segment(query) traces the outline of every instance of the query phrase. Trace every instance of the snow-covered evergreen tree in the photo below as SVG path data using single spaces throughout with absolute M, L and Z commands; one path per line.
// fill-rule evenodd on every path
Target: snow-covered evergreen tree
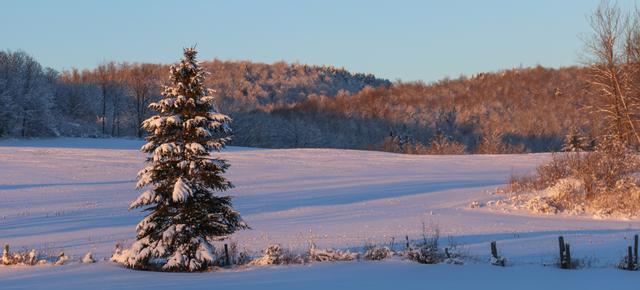
M 130 248 L 114 255 L 112 259 L 132 268 L 168 271 L 202 271 L 214 262 L 214 250 L 211 242 L 248 227 L 237 212 L 232 208 L 231 197 L 219 194 L 233 186 L 223 175 L 229 165 L 225 160 L 212 157 L 209 153 L 221 150 L 230 139 L 229 117 L 216 111 L 212 91 L 203 86 L 205 74 L 196 60 L 197 51 L 193 48 L 185 48 L 182 62 L 170 68 L 170 79 L 174 85 L 164 88 L 163 99 L 149 105 L 159 114 L 144 121 L 141 126 L 150 133 L 141 151 L 150 154 L 147 160 L 147 166 L 138 173 L 138 188 L 151 187 L 130 204 L 130 208 L 144 207 L 150 213 L 137 225 L 137 240 Z

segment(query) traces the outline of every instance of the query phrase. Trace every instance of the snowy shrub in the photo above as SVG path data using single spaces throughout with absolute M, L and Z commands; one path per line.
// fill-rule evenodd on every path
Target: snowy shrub
M 363 259 L 368 260 L 383 260 L 391 257 L 395 254 L 394 253 L 390 248 L 385 246 L 383 247 L 370 244 L 366 244 L 364 247 L 364 252 L 362 256 Z
M 251 255 L 248 251 L 244 250 L 239 252 L 238 252 L 235 259 L 234 260 L 235 265 L 245 265 L 251 262 Z
M 406 135 L 399 136 L 387 136 L 379 147 L 380 150 L 388 152 L 422 155 L 460 155 L 466 153 L 466 146 L 462 143 L 453 140 L 449 137 L 439 135 L 433 138 L 430 143 L 426 145 Z
M 296 255 L 292 253 L 287 249 L 282 248 L 280 245 L 272 245 L 263 251 L 263 256 L 254 260 L 249 263 L 249 265 L 261 266 L 270 265 L 276 265 L 299 264 L 304 264 L 305 260 L 302 256 Z
M 305 255 L 299 255 L 295 254 L 289 250 L 284 248 L 279 245 L 272 245 L 263 251 L 263 255 L 260 257 L 251 261 L 249 265 L 261 266 L 266 265 L 276 265 L 299 264 L 303 264 L 309 262 L 322 262 L 345 261 L 349 261 L 358 259 L 359 254 L 335 249 L 318 249 L 314 243 L 310 243 L 309 249 Z
M 422 154 L 437 155 L 458 155 L 465 154 L 466 150 L 466 146 L 459 142 L 452 140 L 448 138 L 435 138 L 431 143 L 429 147 L 425 150 L 424 150 Z
M 428 228 L 423 224 L 423 236 L 421 241 L 416 244 L 410 244 L 407 236 L 407 244 L 408 246 L 401 255 L 410 260 L 423 264 L 432 264 L 445 263 L 459 265 L 464 264 L 464 260 L 469 257 L 468 250 L 455 242 L 452 237 L 449 237 L 448 244 L 444 249 L 439 248 L 440 233 L 439 229 L 432 225 Z
M 508 178 L 506 187 L 502 187 L 497 189 L 497 193 L 502 194 L 519 194 L 531 192 L 532 190 L 536 190 L 533 185 L 536 181 L 536 177 L 533 175 L 517 175 L 513 174 Z
M 38 256 L 36 250 L 34 249 L 32 249 L 28 254 L 23 256 L 23 263 L 27 265 L 34 265 L 38 262 L 37 260 Z
M 3 251 L 1 260 L 1 264 L 6 265 L 16 265 L 31 266 L 39 264 L 43 264 L 47 261 L 41 258 L 42 255 L 38 253 L 35 249 L 28 251 L 23 251 L 11 252 L 8 244 L 5 244 Z
M 219 243 L 219 246 L 216 248 L 215 255 L 217 258 L 213 264 L 214 266 L 225 267 L 239 265 L 244 265 L 250 263 L 252 258 L 251 254 L 245 249 L 240 250 L 237 242 L 233 241 L 228 244 L 228 255 L 229 261 L 227 261 L 227 254 L 224 248 L 224 244 Z
M 445 259 L 442 254 L 433 244 L 429 244 L 421 243 L 416 246 L 406 250 L 404 254 L 408 258 L 413 261 L 423 264 L 436 264 L 441 262 Z
M 526 152 L 525 146 L 523 144 L 517 145 L 513 145 L 505 142 L 504 134 L 500 132 L 496 131 L 491 131 L 484 135 L 479 141 L 475 149 L 474 153 L 479 154 L 517 154 L 521 153 Z
M 334 249 L 318 249 L 315 244 L 311 243 L 308 252 L 308 258 L 310 262 L 321 262 L 344 261 L 349 261 L 354 260 L 358 258 L 358 253 L 352 253 L 347 250 L 347 251 L 338 250 Z
M 630 217 L 637 216 L 640 211 L 640 158 L 635 151 L 628 149 L 623 143 L 610 139 L 601 139 L 594 152 L 582 152 L 554 154 L 549 162 L 538 167 L 535 174 L 521 177 L 512 177 L 505 191 L 510 194 L 514 194 L 507 200 L 518 207 L 541 213 L 552 213 L 563 212 L 573 214 L 590 214 L 600 216 L 621 216 Z
M 478 208 L 480 208 L 482 205 L 479 201 L 475 200 L 473 201 L 469 204 L 469 208 L 473 209 Z
M 572 129 L 565 137 L 564 144 L 561 151 L 570 152 L 574 152 L 587 151 L 591 149 L 591 144 L 589 139 L 585 135 L 581 134 L 574 129 Z
M 455 242 L 453 238 L 449 236 L 447 247 L 444 248 L 444 258 L 443 262 L 449 264 L 461 265 L 464 264 L 464 260 L 469 257 L 468 250 L 459 244 Z
M 559 204 L 555 203 L 553 199 L 545 196 L 534 196 L 524 200 L 523 207 L 535 213 L 549 214 L 553 214 L 557 213 L 561 210 Z
M 7 244 L 4 245 L 2 256 L 2 264 L 6 265 L 10 265 L 13 264 L 13 261 L 11 257 L 10 256 L 9 245 Z
M 404 153 L 406 145 L 405 144 L 404 139 L 401 138 L 397 136 L 389 136 L 384 138 L 381 145 L 379 146 L 381 151 L 396 153 Z
M 65 253 L 61 251 L 56 262 L 55 261 L 55 265 L 64 265 L 69 259 L 69 257 L 65 255 Z
M 442 262 L 446 258 L 444 254 L 439 249 L 439 239 L 440 237 L 438 228 L 430 227 L 428 230 L 423 223 L 423 240 L 416 245 L 412 245 L 404 251 L 404 256 L 413 261 L 423 264 L 436 264 Z
M 87 264 L 95 263 L 95 259 L 93 257 L 92 252 L 88 252 L 84 257 L 83 256 L 82 263 Z

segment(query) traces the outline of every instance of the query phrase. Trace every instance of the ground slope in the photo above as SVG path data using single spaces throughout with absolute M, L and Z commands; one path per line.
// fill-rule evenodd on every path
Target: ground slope
M 110 284 L 142 285 L 141 278 L 154 276 L 154 283 L 184 283 L 195 289 L 202 283 L 254 287 L 263 280 L 265 286 L 315 283 L 320 280 L 339 286 L 366 286 L 368 282 L 358 277 L 370 277 L 376 286 L 395 281 L 412 284 L 429 275 L 429 279 L 445 288 L 464 287 L 464 283 L 444 280 L 451 271 L 480 279 L 485 274 L 498 273 L 495 280 L 511 279 L 546 280 L 547 276 L 560 276 L 568 282 L 582 279 L 585 286 L 594 287 L 599 279 L 613 280 L 621 286 L 629 281 L 627 273 L 610 269 L 620 258 L 640 222 L 623 220 L 596 220 L 583 217 L 555 216 L 536 216 L 521 212 L 503 212 L 485 208 L 469 209 L 470 202 L 496 199 L 490 193 L 511 174 L 529 171 L 549 157 L 545 154 L 504 155 L 421 156 L 362 151 L 322 149 L 267 150 L 244 148 L 231 148 L 221 155 L 233 165 L 227 175 L 237 186 L 229 193 L 235 196 L 235 205 L 254 230 L 241 232 L 233 237 L 243 247 L 257 251 L 273 242 L 302 251 L 310 240 L 322 247 L 357 248 L 366 243 L 389 243 L 392 239 L 419 238 L 424 224 L 437 226 L 443 235 L 463 244 L 475 258 L 471 266 L 426 266 L 397 261 L 377 263 L 323 265 L 190 275 L 143 273 L 121 269 L 106 261 L 91 266 L 71 265 L 62 267 L 26 268 L 0 267 L 0 280 L 8 286 L 32 285 L 36 288 L 47 285 L 46 281 L 63 281 L 78 276 L 77 286 L 92 281 Z M 62 250 L 78 258 L 90 250 L 101 260 L 111 255 L 114 244 L 131 242 L 136 224 L 143 213 L 127 210 L 128 203 L 139 194 L 134 188 L 136 173 L 142 166 L 143 155 L 137 151 L 143 142 L 132 140 L 104 139 L 54 139 L 30 141 L 0 140 L 0 243 L 9 243 L 16 248 L 36 248 L 54 253 Z M 572 245 L 573 256 L 589 261 L 593 268 L 569 275 L 541 265 L 555 262 L 558 234 L 563 234 Z M 485 265 L 490 240 L 497 240 L 501 251 L 513 264 L 513 269 L 496 270 Z M 401 278 L 387 279 L 375 273 L 389 273 Z M 329 280 L 328 275 L 343 275 L 346 280 Z M 533 277 L 519 271 L 535 272 Z

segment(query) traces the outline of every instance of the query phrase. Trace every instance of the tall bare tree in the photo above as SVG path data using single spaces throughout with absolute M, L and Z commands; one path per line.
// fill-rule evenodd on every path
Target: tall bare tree
M 100 103 L 101 103 L 100 115 L 99 118 L 101 122 L 102 134 L 106 134 L 106 127 L 107 101 L 110 95 L 113 95 L 112 90 L 115 74 L 115 63 L 111 62 L 98 66 L 96 70 L 95 69 L 94 82 L 100 87 L 101 97 Z
M 136 133 L 138 137 L 142 137 L 144 132 L 141 126 L 142 121 L 146 120 L 147 114 L 147 108 L 149 103 L 155 92 L 159 90 L 159 77 L 158 72 L 161 66 L 152 64 L 134 64 L 132 65 L 125 65 L 127 73 L 127 81 L 126 79 L 127 86 L 133 99 L 136 118 L 135 123 Z
M 588 52 L 591 57 L 589 66 L 590 70 L 589 83 L 594 90 L 595 99 L 591 106 L 604 120 L 606 124 L 606 134 L 616 138 L 630 145 L 640 145 L 640 121 L 637 112 L 639 102 L 637 80 L 638 82 L 638 34 L 637 16 L 624 13 L 618 6 L 611 4 L 604 0 L 589 19 L 594 34 L 586 43 Z

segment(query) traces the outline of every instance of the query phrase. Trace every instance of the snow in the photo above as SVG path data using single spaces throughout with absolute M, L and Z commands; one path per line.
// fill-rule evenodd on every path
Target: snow
M 148 205 L 152 202 L 157 200 L 157 196 L 153 190 L 146 190 L 133 202 L 129 205 L 130 209 L 136 208 L 141 206 Z
M 186 146 L 186 148 L 194 154 L 197 155 L 205 154 L 207 151 L 201 144 L 197 143 L 188 143 Z
M 388 246 L 392 239 L 401 245 L 406 235 L 415 240 L 422 238 L 422 223 L 435 225 L 440 229 L 442 246 L 446 246 L 449 235 L 474 258 L 463 265 L 423 265 L 408 261 L 393 260 L 358 262 L 317 263 L 301 266 L 271 266 L 197 274 L 153 273 L 125 269 L 108 260 L 117 242 L 127 246 L 134 242 L 135 228 L 145 213 L 127 209 L 142 191 L 135 189 L 137 171 L 144 166 L 145 155 L 137 150 L 146 142 L 138 140 L 61 138 L 40 140 L 0 140 L 0 244 L 9 243 L 13 249 L 34 249 L 56 254 L 62 251 L 70 258 L 63 266 L 0 266 L 1 289 L 84 289 L 89 282 L 96 289 L 134 288 L 139 289 L 165 288 L 199 289 L 211 286 L 239 289 L 261 288 L 299 289 L 299 284 L 311 289 L 329 288 L 412 289 L 467 289 L 471 286 L 508 290 L 517 284 L 519 289 L 557 288 L 604 289 L 634 288 L 638 274 L 614 269 L 640 226 L 639 220 L 607 219 L 560 215 L 537 215 L 524 210 L 506 211 L 490 207 L 470 208 L 474 201 L 481 205 L 501 197 L 490 194 L 512 174 L 528 172 L 549 158 L 548 154 L 434 156 L 405 155 L 365 151 L 322 149 L 297 149 L 275 150 L 231 147 L 216 156 L 228 160 L 231 165 L 227 176 L 237 186 L 228 192 L 235 197 L 234 205 L 252 229 L 231 236 L 241 246 L 257 253 L 274 243 L 296 251 L 306 251 L 310 241 L 322 249 L 358 250 L 368 243 Z M 552 264 L 557 258 L 557 236 L 562 234 L 571 246 L 573 257 L 589 262 L 590 267 L 578 270 L 564 270 L 542 266 Z M 501 257 L 508 259 L 509 268 L 490 266 L 489 242 L 496 240 Z M 97 263 L 81 264 L 81 258 L 90 251 Z
M 534 266 L 510 267 L 500 267 L 480 265 L 424 265 L 411 262 L 392 261 L 320 263 L 301 266 L 276 266 L 237 271 L 227 271 L 216 273 L 159 273 L 129 270 L 110 263 L 81 264 L 56 267 L 42 267 L 35 271 L 19 268 L 0 269 L 0 278 L 3 290 L 26 289 L 48 289 L 85 290 L 89 284 L 92 289 L 137 289 L 141 290 L 174 289 L 188 290 L 193 289 L 233 289 L 238 290 L 265 289 L 296 290 L 301 288 L 310 290 L 321 289 L 401 289 L 405 290 L 442 289 L 452 290 L 459 289 L 517 289 L 521 290 L 560 289 L 600 290 L 605 289 L 634 289 L 638 280 L 638 273 L 611 269 L 560 270 L 555 268 Z
M 192 194 L 192 191 L 189 185 L 184 181 L 182 177 L 179 177 L 174 185 L 174 186 L 172 194 L 172 198 L 174 202 L 186 202 Z
M 56 266 L 60 266 L 65 264 L 69 259 L 69 257 L 64 254 L 66 253 L 62 252 L 61 252 L 58 257 L 58 259 L 55 263 Z
M 229 118 L 228 116 L 220 113 L 219 113 L 212 112 L 208 114 L 208 118 L 212 120 L 215 120 L 221 122 L 221 123 L 228 122 Z
M 91 252 L 89 252 L 83 257 L 82 262 L 82 263 L 86 264 L 90 264 L 95 262 L 95 261 L 93 257 Z
M 164 143 L 158 146 L 154 151 L 153 156 L 153 160 L 156 161 L 162 160 L 162 159 L 175 154 L 178 154 L 181 148 L 174 143 L 172 142 L 169 143 Z

